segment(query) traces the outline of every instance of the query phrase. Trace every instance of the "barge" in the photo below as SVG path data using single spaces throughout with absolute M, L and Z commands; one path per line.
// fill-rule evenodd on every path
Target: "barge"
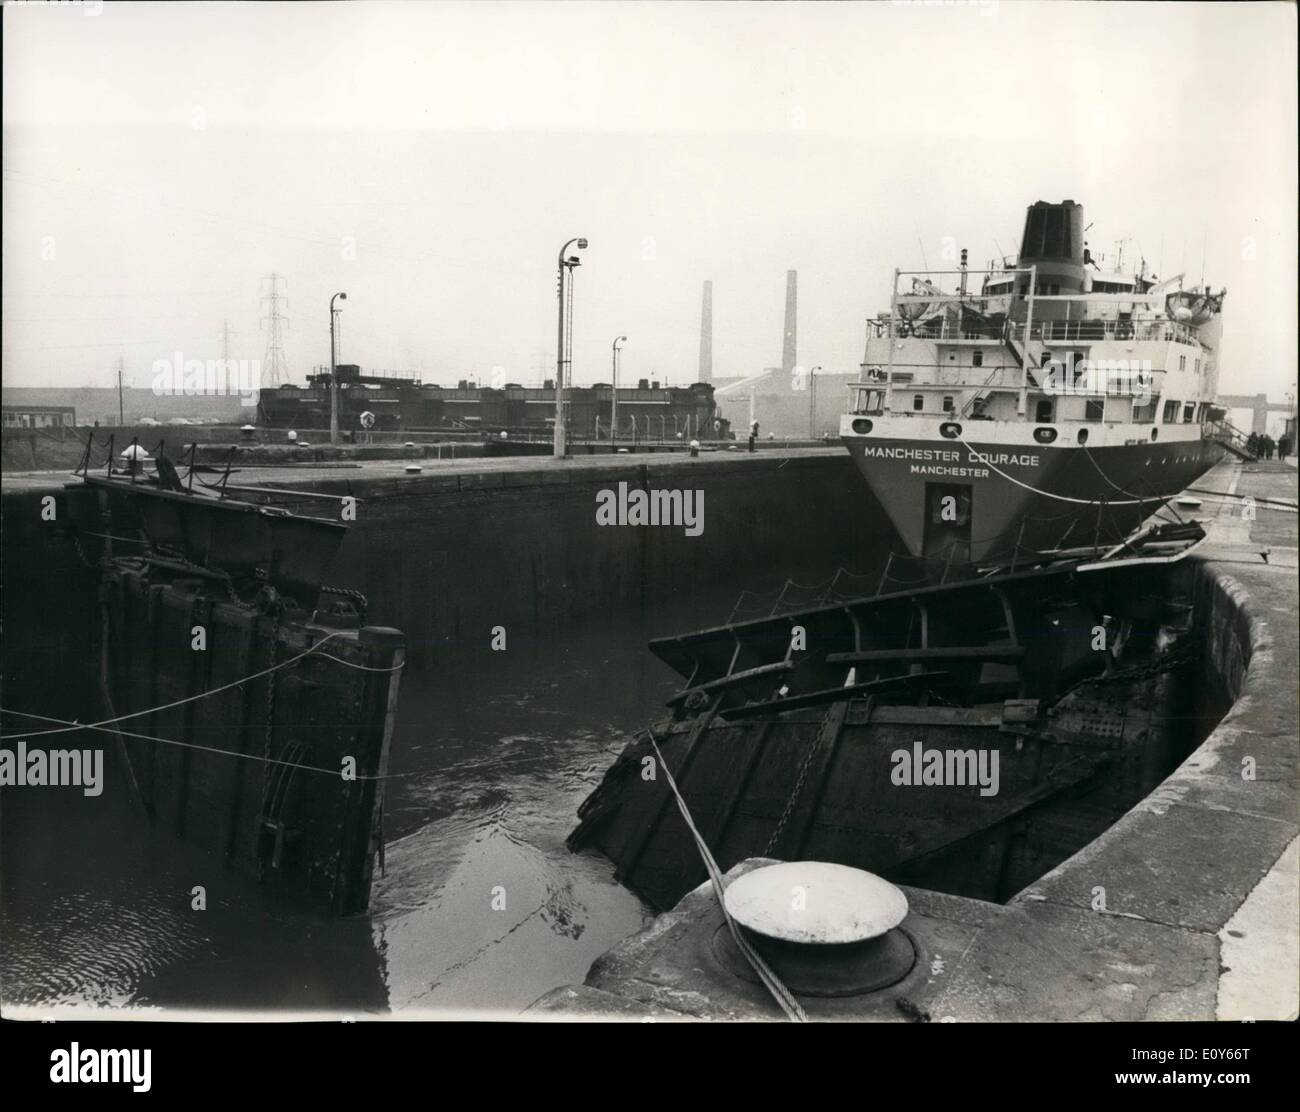
M 1174 581 L 1180 561 L 1204 536 L 1194 522 L 1149 528 L 1103 559 L 1077 558 L 872 596 L 663 639 L 650 648 L 685 679 L 662 722 L 629 743 L 580 810 L 570 849 L 597 848 L 615 863 L 617 878 L 657 909 L 667 908 L 704 879 L 704 865 L 657 767 L 657 746 L 721 869 L 754 856 L 819 860 L 863 868 L 893 880 L 989 900 L 1006 899 L 1091 840 L 1156 785 L 1189 749 L 1192 716 L 1180 712 L 1205 700 L 1188 682 L 1198 649 Z

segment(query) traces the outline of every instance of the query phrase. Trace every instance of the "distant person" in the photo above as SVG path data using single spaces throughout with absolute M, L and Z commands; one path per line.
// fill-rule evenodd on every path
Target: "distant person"
M 755 449 L 755 444 L 759 434 L 759 423 L 756 419 L 750 422 L 750 429 L 748 441 L 748 450 L 752 453 Z
M 1252 456 L 1259 457 L 1261 453 L 1261 448 L 1258 434 L 1252 431 L 1247 438 L 1247 449 Z
M 1278 452 L 1279 460 L 1284 460 L 1291 454 L 1293 447 L 1292 438 L 1290 434 L 1283 434 L 1278 443 Z
M 1274 455 L 1275 445 L 1273 438 L 1269 435 L 1265 433 L 1264 438 L 1265 460 L 1272 460 Z

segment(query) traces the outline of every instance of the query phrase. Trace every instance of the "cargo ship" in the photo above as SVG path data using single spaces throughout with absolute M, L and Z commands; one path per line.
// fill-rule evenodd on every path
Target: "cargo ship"
M 990 262 L 986 271 L 969 270 L 964 249 L 956 271 L 895 271 L 890 308 L 869 321 L 859 381 L 850 386 L 850 411 L 841 416 L 840 437 L 907 548 L 925 569 L 1006 565 L 1048 553 L 1117 543 L 1219 461 L 1236 436 L 1215 404 L 1224 291 L 1183 287 L 1181 274 L 1164 280 L 1118 257 L 1108 264 L 1084 243 L 1084 207 L 1068 199 L 1060 203 L 1036 202 L 1028 208 L 1019 256 Z

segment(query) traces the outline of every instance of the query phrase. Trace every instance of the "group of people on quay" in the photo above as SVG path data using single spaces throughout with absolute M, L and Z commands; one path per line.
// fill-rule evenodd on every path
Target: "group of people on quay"
M 1290 455 L 1294 447 L 1290 434 L 1283 434 L 1276 442 L 1270 435 L 1252 432 L 1247 439 L 1247 449 L 1258 459 L 1272 460 L 1275 456 L 1282 461 Z

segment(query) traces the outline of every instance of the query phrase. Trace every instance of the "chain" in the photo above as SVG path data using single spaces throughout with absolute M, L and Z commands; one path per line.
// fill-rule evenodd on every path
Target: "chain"
M 1113 672 L 1112 674 L 1095 677 L 1086 682 L 1098 685 L 1109 685 L 1149 678 L 1171 670 L 1191 660 L 1201 648 L 1200 638 L 1192 636 L 1186 638 L 1181 644 L 1151 661 Z
M 359 591 L 346 588 L 334 587 L 322 585 L 320 589 L 321 593 L 335 595 L 347 598 L 356 603 L 362 626 L 366 624 L 368 601 L 365 595 Z
M 1201 647 L 1201 639 L 1194 635 L 1188 635 L 1174 648 L 1154 660 L 1114 671 L 1109 675 L 1099 675 L 1081 680 L 1055 700 L 1059 704 L 1068 696 L 1087 687 L 1102 687 L 1144 680 L 1172 670 L 1193 660 Z
M 266 725 L 264 741 L 264 757 L 269 759 L 272 755 L 273 729 L 276 693 L 276 673 L 272 671 L 268 677 L 266 704 Z M 278 657 L 278 638 L 280 630 L 280 613 L 278 609 L 274 612 L 269 658 L 269 666 L 274 668 Z M 266 778 L 269 780 L 269 764 Z
M 234 585 L 233 579 L 228 578 L 224 581 L 230 602 L 244 610 L 256 610 L 256 604 L 245 602 L 239 595 Z
M 266 708 L 266 721 L 263 752 L 264 762 L 264 775 L 263 796 L 259 812 L 259 820 L 266 816 L 271 794 L 273 767 L 271 763 L 273 744 L 277 671 L 272 671 L 267 677 Z M 278 642 L 281 618 L 281 607 L 275 606 L 272 614 L 273 624 L 271 640 L 269 665 L 274 668 L 278 655 Z M 263 878 L 265 870 L 266 854 L 258 854 L 258 869 L 259 881 Z M 259 824 L 258 836 L 259 840 L 264 833 Z
M 96 568 L 100 567 L 100 562 L 90 560 L 87 556 L 79 538 L 74 532 L 70 538 L 77 554 L 83 564 L 89 568 Z
M 773 833 L 761 856 L 770 856 L 778 843 L 801 795 L 814 759 L 821 747 L 824 731 L 819 731 L 816 742 L 810 747 L 800 767 L 792 793 Z
M 151 547 L 164 556 L 181 564 L 187 570 L 198 572 L 208 576 L 213 574 L 213 569 L 198 564 L 188 558 L 184 553 L 179 550 L 163 544 L 151 542 Z

